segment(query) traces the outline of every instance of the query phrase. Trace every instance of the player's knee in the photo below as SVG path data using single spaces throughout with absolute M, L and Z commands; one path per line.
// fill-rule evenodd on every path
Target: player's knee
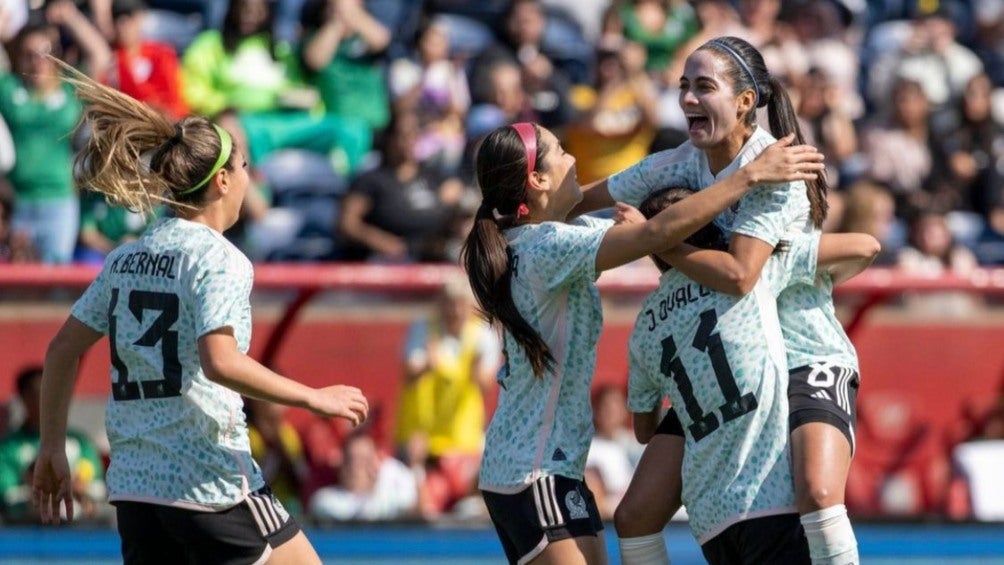
M 633 513 L 629 507 L 630 506 L 625 498 L 617 507 L 614 513 L 614 523 L 616 532 L 619 537 L 631 537 L 635 535 L 636 525 L 633 520 Z
M 839 504 L 843 504 L 843 493 L 841 489 L 834 488 L 825 481 L 808 478 L 805 482 L 803 491 L 800 494 L 798 504 L 801 515 Z

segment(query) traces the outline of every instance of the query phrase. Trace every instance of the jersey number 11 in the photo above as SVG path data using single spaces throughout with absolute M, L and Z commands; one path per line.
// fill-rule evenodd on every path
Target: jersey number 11
M 701 313 L 699 326 L 692 343 L 693 347 L 708 354 L 719 387 L 726 401 L 719 407 L 723 422 L 730 422 L 756 409 L 758 405 L 757 400 L 752 392 L 743 394 L 739 390 L 724 350 L 720 334 L 715 331 L 718 321 L 714 308 Z M 696 443 L 720 427 L 717 415 L 713 412 L 705 413 L 694 393 L 693 385 L 678 354 L 678 349 L 672 336 L 668 336 L 662 342 L 661 372 L 674 380 L 684 400 L 685 408 L 692 423 L 687 427 Z

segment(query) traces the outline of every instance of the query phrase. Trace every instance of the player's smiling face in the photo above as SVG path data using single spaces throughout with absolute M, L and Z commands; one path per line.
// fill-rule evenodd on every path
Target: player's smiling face
M 743 97 L 734 92 L 734 86 L 726 73 L 730 70 L 724 61 L 711 50 L 701 49 L 691 54 L 686 61 L 683 75 L 680 81 L 680 94 L 679 103 L 687 119 L 690 140 L 697 148 L 706 149 L 716 146 L 738 131 L 745 131 L 740 117 L 746 112 L 743 102 Z
M 549 148 L 544 157 L 544 169 L 550 185 L 554 187 L 555 193 L 549 197 L 560 201 L 561 207 L 566 213 L 576 204 L 582 200 L 581 188 L 578 183 L 577 178 L 575 157 L 565 151 L 554 134 L 545 128 L 541 128 L 540 142 Z

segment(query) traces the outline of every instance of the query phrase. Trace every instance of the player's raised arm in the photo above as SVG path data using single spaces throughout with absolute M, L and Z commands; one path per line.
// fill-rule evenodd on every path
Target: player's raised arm
M 835 285 L 845 282 L 870 266 L 881 250 L 881 244 L 875 237 L 862 233 L 841 233 L 837 234 L 823 234 L 820 240 L 817 263 L 820 269 L 825 269 L 830 275 Z

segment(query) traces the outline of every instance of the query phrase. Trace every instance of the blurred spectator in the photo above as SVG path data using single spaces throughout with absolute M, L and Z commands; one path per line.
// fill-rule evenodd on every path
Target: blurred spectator
M 987 220 L 982 231 L 974 245 L 974 250 L 981 265 L 987 265 L 1000 266 L 1004 265 L 1004 199 L 993 206 L 987 216 Z
M 1004 86 L 1004 4 L 996 0 L 975 0 L 974 6 L 976 24 L 974 49 L 976 53 L 984 63 L 987 71 L 996 86 Z
M 538 115 L 530 103 L 530 97 L 523 85 L 519 66 L 508 60 L 499 60 L 492 63 L 488 68 L 483 70 L 486 75 L 483 93 L 475 98 L 478 103 L 472 107 L 467 119 L 466 130 L 468 141 L 468 149 L 465 153 L 465 159 L 473 160 L 472 147 L 478 139 L 500 126 L 523 121 L 538 122 Z
M 419 28 L 417 60 L 398 59 L 391 65 L 388 78 L 392 95 L 398 108 L 412 108 L 421 121 L 421 132 L 416 147 L 416 158 L 431 165 L 437 164 L 440 171 L 445 174 L 455 174 L 462 159 L 466 141 L 464 135 L 464 123 L 471 101 L 466 75 L 462 67 L 449 58 L 449 28 L 439 20 L 431 19 Z
M 354 180 L 341 203 L 337 228 L 343 240 L 342 257 L 349 261 L 369 260 L 395 262 L 438 261 L 443 260 L 446 230 L 464 191 L 463 185 L 456 178 L 444 178 L 415 158 L 415 148 L 420 131 L 418 118 L 412 112 L 395 115 L 384 138 L 381 163 L 376 169 L 363 173 Z
M 934 168 L 932 149 L 933 140 L 930 125 L 931 109 L 930 104 L 919 82 L 904 78 L 898 81 L 893 89 L 886 119 L 867 126 L 862 135 L 862 150 L 867 161 L 868 175 L 873 179 L 890 187 L 897 200 L 897 215 L 906 216 L 913 210 L 926 208 L 932 204 L 929 194 L 924 190 L 932 176 Z
M 830 106 L 832 110 L 855 121 L 864 114 L 864 101 L 859 93 L 860 37 L 862 31 L 853 24 L 852 14 L 840 11 L 847 4 L 832 0 L 811 0 L 807 2 L 793 4 L 788 7 L 790 26 L 803 53 L 798 60 L 804 59 L 805 68 L 800 69 L 801 74 L 819 69 L 818 77 L 825 81 L 828 89 L 833 90 Z M 773 71 L 772 62 L 768 60 L 768 67 Z M 789 50 L 786 55 L 792 55 Z
M 898 267 L 908 274 L 926 277 L 936 278 L 946 274 L 952 274 L 964 277 L 969 276 L 977 266 L 976 257 L 970 250 L 956 243 L 950 231 L 944 214 L 929 210 L 917 213 L 910 223 L 908 239 L 908 244 L 899 251 L 898 260 Z M 939 292 L 905 296 L 907 306 L 911 311 L 932 313 L 941 316 L 970 316 L 979 302 L 979 297 L 966 292 Z
M 5 0 L 0 7 L 0 42 L 6 44 L 15 37 L 20 30 L 28 23 L 30 7 L 28 2 L 24 0 Z M 4 62 L 9 64 L 9 60 Z
M 827 71 L 819 67 L 813 67 L 805 75 L 799 83 L 797 91 L 797 113 L 805 127 L 805 133 L 827 158 L 826 180 L 830 187 L 840 187 L 842 176 L 841 172 L 858 152 L 857 134 L 851 118 L 844 112 L 840 92 L 831 79 Z
M 184 98 L 194 112 L 211 116 L 229 108 L 252 112 L 263 112 L 282 108 L 312 108 L 316 103 L 316 94 L 298 87 L 299 69 L 290 45 L 275 41 L 272 35 L 273 4 L 267 0 L 234 0 L 229 4 L 222 30 L 208 29 L 200 33 L 184 53 L 182 60 Z
M 338 484 L 322 488 L 315 492 L 310 501 L 310 514 L 318 520 L 351 521 L 373 521 L 398 519 L 415 515 L 419 502 L 419 479 L 409 468 L 395 458 L 381 455 L 373 438 L 364 432 L 355 432 L 347 438 L 343 447 L 344 459 L 340 468 Z
M 113 64 L 105 78 L 106 83 L 131 96 L 156 108 L 172 119 L 180 119 L 188 114 L 188 107 L 182 95 L 180 65 L 174 48 L 169 44 L 143 39 L 142 28 L 147 12 L 147 7 L 143 0 L 114 0 L 111 9 L 114 26 L 114 38 L 115 44 Z
M 234 242 L 252 261 L 263 261 L 294 245 L 297 237 L 308 221 L 306 210 L 275 205 L 274 193 L 263 167 L 270 171 L 274 177 L 283 177 L 280 189 L 290 192 L 316 183 L 326 189 L 335 190 L 344 186 L 344 180 L 338 176 L 327 161 L 327 155 L 299 150 L 286 150 L 272 159 L 266 159 L 262 168 L 249 161 L 249 175 L 251 183 L 242 202 L 238 223 L 227 231 L 226 237 Z M 216 122 L 231 133 L 235 146 L 241 149 L 242 154 L 250 156 L 254 153 L 248 146 L 246 132 L 237 113 L 233 111 L 225 111 L 217 116 Z M 324 220 L 327 220 L 326 231 L 331 234 L 331 210 Z M 312 206 L 319 207 L 316 202 L 310 202 Z
M 996 204 L 1004 193 L 1004 126 L 993 119 L 991 104 L 992 85 L 988 75 L 981 73 L 969 80 L 950 123 L 937 136 L 938 149 L 946 164 L 941 185 L 942 191 L 946 193 L 946 205 L 955 210 L 973 210 L 985 217 L 991 207 Z
M 415 435 L 426 438 L 428 452 L 433 458 L 452 454 L 479 455 L 483 447 L 485 424 L 485 397 L 491 390 L 501 357 L 501 347 L 497 334 L 476 312 L 474 298 L 466 278 L 458 276 L 447 281 L 437 299 L 436 310 L 427 317 L 415 321 L 409 329 L 404 354 L 405 379 L 397 406 L 397 417 L 395 439 L 399 449 L 404 450 Z
M 593 90 L 577 86 L 574 98 L 581 115 L 566 128 L 565 142 L 568 151 L 576 156 L 578 182 L 587 183 L 605 178 L 638 162 L 646 156 L 655 134 L 657 123 L 657 93 L 654 85 L 644 70 L 644 50 L 639 44 L 627 43 L 621 46 L 599 51 L 597 58 L 596 84 Z
M 118 246 L 139 237 L 154 217 L 148 218 L 122 207 L 109 205 L 101 194 L 87 190 L 81 197 L 80 231 L 78 244 L 74 257 L 74 261 L 101 265 L 108 253 Z
M 923 2 L 918 4 L 935 7 L 910 22 L 909 34 L 897 48 L 891 49 L 877 59 L 869 70 L 868 94 L 872 103 L 880 107 L 894 89 L 894 81 L 905 77 L 919 83 L 931 105 L 939 109 L 959 99 L 966 83 L 974 76 L 983 70 L 983 64 L 972 51 L 958 42 L 956 38 L 956 25 L 949 10 L 938 2 Z
M 622 388 L 614 385 L 602 385 L 593 392 L 592 396 L 594 435 L 587 458 L 585 475 L 588 486 L 595 495 L 600 514 L 605 520 L 611 520 L 615 510 L 628 487 L 644 446 L 638 443 L 628 423 L 630 415 L 626 407 L 626 398 Z
M 607 7 L 612 3 L 608 0 L 541 0 L 542 4 L 549 13 L 563 12 L 581 31 L 584 40 L 595 45 L 600 37 L 603 14 Z
M 674 84 L 679 81 L 679 76 L 664 76 L 665 72 L 672 67 L 673 60 L 677 58 L 679 48 L 698 32 L 698 22 L 696 14 L 689 3 L 677 0 L 633 0 L 620 4 L 619 17 L 623 25 L 625 39 L 643 46 L 645 51 L 645 70 L 656 76 L 661 84 Z M 616 49 L 618 45 L 605 45 L 609 49 Z
M 310 473 L 302 441 L 295 427 L 284 419 L 286 407 L 279 404 L 245 397 L 244 402 L 248 420 L 250 444 L 252 456 L 261 468 L 266 483 L 270 485 L 274 494 L 289 512 L 299 516 L 303 511 L 302 495 Z
M 498 97 L 493 83 L 497 83 L 496 71 L 499 61 L 515 62 L 520 72 L 522 87 L 526 93 L 529 104 L 542 126 L 557 129 L 569 121 L 572 109 L 568 97 L 572 81 L 566 68 L 543 44 L 546 16 L 538 0 L 514 0 L 506 14 L 501 41 L 484 50 L 472 63 L 473 69 L 472 85 L 475 101 L 486 102 Z
M 1004 463 L 1004 391 L 1000 387 L 993 394 L 976 397 L 967 402 L 960 419 L 960 435 L 952 453 L 954 476 L 950 491 L 950 502 L 949 513 L 952 518 L 962 520 L 999 521 L 1004 520 L 1004 487 L 998 479 L 997 473 Z
M 106 68 L 110 59 L 109 48 L 100 34 L 71 1 L 60 0 L 47 5 L 45 12 L 46 23 L 32 24 L 22 28 L 11 44 L 12 73 L 0 73 L 0 114 L 10 130 L 16 152 L 16 161 L 7 178 L 13 187 L 16 199 L 12 220 L 13 230 L 29 233 L 42 261 L 49 263 L 65 263 L 71 261 L 79 227 L 79 203 L 72 177 L 72 140 L 70 135 L 82 112 L 70 85 L 63 83 L 57 65 L 45 55 L 61 56 L 58 26 L 67 29 L 74 45 L 81 50 L 83 71 L 92 76 Z
M 876 238 L 882 245 L 882 250 L 872 264 L 878 266 L 888 266 L 895 263 L 898 250 L 902 244 L 902 239 L 895 215 L 895 201 L 890 191 L 880 184 L 867 180 L 855 183 L 847 189 L 843 202 L 843 216 L 836 231 L 866 233 Z
M 38 257 L 31 240 L 26 232 L 13 230 L 11 223 L 13 201 L 12 190 L 7 186 L 5 181 L 0 180 L 0 264 L 7 263 L 24 263 L 37 261 Z
M 794 32 L 788 22 L 779 20 L 782 8 L 782 0 L 739 0 L 737 4 L 739 19 L 745 30 L 743 37 L 760 50 L 771 75 L 789 84 L 797 84 L 809 67 L 806 46 Z M 802 10 L 806 10 L 813 4 L 809 2 L 798 7 Z
M 37 522 L 38 518 L 30 503 L 33 467 L 40 445 L 40 394 L 42 367 L 34 366 L 22 370 L 16 377 L 16 392 L 24 410 L 25 417 L 20 427 L 0 440 L 0 508 L 5 522 Z M 108 519 L 112 509 L 104 502 L 106 495 L 103 464 L 101 457 L 91 440 L 82 433 L 71 429 L 67 432 L 66 453 L 73 478 L 72 491 L 74 502 L 75 520 Z
M 382 56 L 391 39 L 389 30 L 369 13 L 361 0 L 312 0 L 304 6 L 302 59 L 307 70 L 310 83 L 318 89 L 326 111 L 341 116 L 354 116 L 362 119 L 372 131 L 380 131 L 386 126 L 390 116 Z

